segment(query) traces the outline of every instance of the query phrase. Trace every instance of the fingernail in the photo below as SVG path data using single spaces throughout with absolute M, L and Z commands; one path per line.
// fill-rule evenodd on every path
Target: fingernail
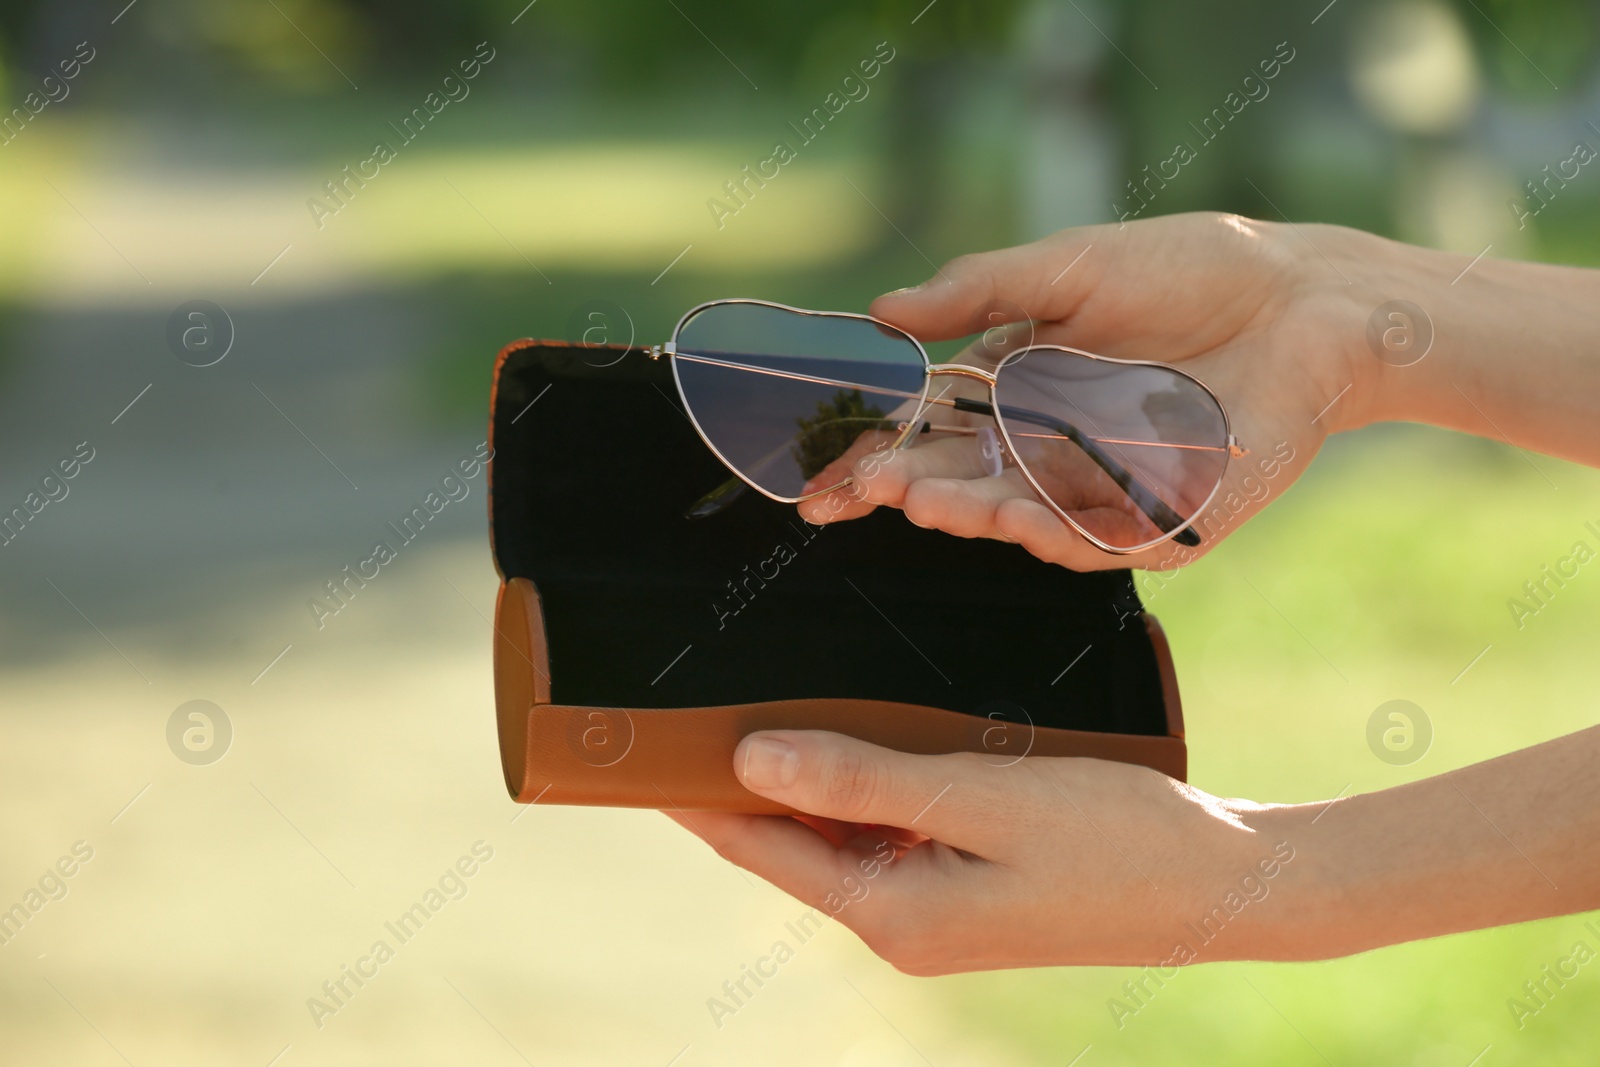
M 799 769 L 799 755 L 795 747 L 787 742 L 771 738 L 755 737 L 744 740 L 743 783 L 751 789 L 775 789 L 792 785 L 797 778 Z
M 894 296 L 913 293 L 917 292 L 924 288 L 927 282 L 922 282 L 914 286 L 897 289 L 883 295 Z

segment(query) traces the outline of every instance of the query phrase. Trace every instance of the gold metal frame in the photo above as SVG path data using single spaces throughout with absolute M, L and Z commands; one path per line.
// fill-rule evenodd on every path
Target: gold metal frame
M 1213 400 L 1223 420 L 1225 442 L 1214 446 L 1128 440 L 1083 434 L 1077 442 L 1137 503 L 1138 495 L 1105 462 L 1088 443 L 1225 451 L 1230 459 L 1248 454 L 1233 435 L 1226 407 L 1210 387 L 1183 369 L 1159 361 L 1116 359 L 1065 346 L 1031 344 L 1010 353 L 991 371 L 963 364 L 933 364 L 921 342 L 907 332 L 870 315 L 846 312 L 820 312 L 752 298 L 732 298 L 701 303 L 685 313 L 674 328 L 671 340 L 648 349 L 650 359 L 669 358 L 682 406 L 699 436 L 716 457 L 745 484 L 772 500 L 792 504 L 821 497 L 849 486 L 853 479 L 796 498 L 771 493 L 748 477 L 724 455 L 701 426 L 683 388 L 677 361 L 705 362 L 793 380 L 857 388 L 861 384 L 800 374 L 677 352 L 677 340 L 683 328 L 695 317 L 710 308 L 730 304 L 758 305 L 807 316 L 864 320 L 906 338 L 920 355 L 924 368 L 923 389 L 919 395 L 874 387 L 875 392 L 919 402 L 914 414 L 901 425 L 891 449 L 907 448 L 925 426 L 924 413 L 934 404 L 972 411 L 974 406 L 986 406 L 1009 455 L 1040 500 L 1081 536 L 1101 550 L 1116 555 L 1135 554 L 1183 535 L 1208 508 L 1226 476 L 1226 460 L 1206 498 L 1189 517 L 1149 542 L 1127 548 L 1110 545 L 1089 532 L 1049 497 L 1017 452 L 1011 438 L 1063 436 L 1060 432 L 1049 434 L 1011 433 L 994 390 L 1004 368 L 1034 352 L 1059 352 L 1119 366 L 1154 366 L 1188 379 Z M 970 401 L 965 409 L 954 399 L 928 396 L 935 377 L 963 377 L 984 383 L 990 397 L 985 405 Z M 945 425 L 930 428 L 935 432 L 978 433 L 981 428 Z M 1170 511 L 1170 507 L 1146 489 L 1146 493 Z M 1197 534 L 1185 543 L 1199 544 Z

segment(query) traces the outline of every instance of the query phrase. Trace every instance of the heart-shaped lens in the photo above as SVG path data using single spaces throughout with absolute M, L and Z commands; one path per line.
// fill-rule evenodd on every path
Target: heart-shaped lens
M 1127 553 L 1157 543 L 1181 529 L 1179 541 L 1198 544 L 1207 518 L 1201 514 L 1220 483 L 1230 453 L 1227 419 L 1216 398 L 1195 379 L 1167 365 L 1110 360 L 1066 348 L 1034 347 L 1011 355 L 999 368 L 995 390 L 1000 424 L 1009 449 L 1039 494 L 1086 535 L 1106 548 Z
M 678 329 L 673 366 L 681 397 L 705 442 L 736 474 L 767 495 L 789 502 L 832 486 L 807 486 L 817 475 L 852 448 L 889 446 L 899 435 L 897 425 L 919 409 L 926 381 L 926 360 L 919 346 L 905 333 L 865 317 L 805 312 L 751 300 L 714 303 L 693 313 Z

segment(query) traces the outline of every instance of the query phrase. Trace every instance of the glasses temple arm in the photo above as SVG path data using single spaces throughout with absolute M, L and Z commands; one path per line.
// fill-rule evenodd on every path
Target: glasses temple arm
M 1104 451 L 1100 446 L 1070 423 L 1054 419 L 1042 413 L 1001 405 L 998 413 L 1006 418 L 1049 428 L 1072 441 L 1114 481 L 1144 514 L 1164 533 L 1169 533 L 1183 525 L 1185 520 Z M 988 402 L 956 397 L 953 404 L 956 409 L 996 417 L 995 407 Z M 1192 548 L 1202 543 L 1198 533 L 1191 527 L 1175 535 L 1173 541 Z
M 1112 458 L 1089 437 L 1072 425 L 1031 410 L 1001 406 L 1000 414 L 1023 422 L 1046 427 L 1071 440 L 1103 470 L 1162 532 L 1169 533 L 1184 524 L 1184 519 Z M 911 399 L 911 394 L 861 383 L 852 383 L 792 373 L 753 365 L 734 363 L 703 354 L 675 351 L 673 356 L 786 378 L 848 387 Z M 688 510 L 691 517 L 701 517 L 714 513 L 733 501 L 740 494 L 727 492 L 729 486 L 725 483 L 701 499 Z M 929 402 L 944 404 L 963 411 L 995 417 L 995 407 L 987 402 L 958 397 L 951 400 L 929 398 Z M 1202 542 L 1198 534 L 1192 527 L 1177 533 L 1173 539 L 1180 544 L 1194 548 Z M 727 352 L 718 355 L 751 358 L 754 354 Z

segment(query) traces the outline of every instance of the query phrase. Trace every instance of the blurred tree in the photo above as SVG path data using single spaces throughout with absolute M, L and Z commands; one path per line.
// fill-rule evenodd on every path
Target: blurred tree
M 1032 110 L 1031 135 L 993 108 L 975 117 L 1001 132 L 983 143 L 986 153 L 1023 155 L 1032 136 L 1070 164 L 1093 152 L 1118 158 L 1097 167 L 1119 201 L 1198 124 L 1286 41 L 1296 59 L 1271 86 L 1274 98 L 1297 95 L 1347 110 L 1347 38 L 1362 7 L 1394 0 L 1344 0 L 1318 16 L 1268 0 L 1206 5 L 1184 0 L 773 0 L 755 7 L 722 0 L 652 0 L 628 5 L 513 0 L 142 0 L 125 10 L 123 0 L 7 0 L 0 4 L 0 65 L 14 94 L 83 39 L 105 44 L 95 70 L 96 97 L 74 95 L 68 107 L 97 99 L 123 106 L 203 107 L 227 96 L 280 107 L 286 94 L 344 96 L 348 106 L 365 106 L 387 87 L 409 94 L 486 39 L 505 56 L 497 85 L 579 97 L 624 120 L 640 99 L 715 100 L 723 107 L 678 107 L 670 135 L 725 135 L 730 106 L 759 110 L 780 137 L 785 122 L 813 107 L 883 40 L 896 52 L 874 83 L 872 113 L 884 180 L 874 200 L 899 229 L 917 240 L 938 220 L 966 211 L 1004 213 L 1004 203 L 957 201 L 952 175 L 991 166 L 954 141 L 958 113 L 973 127 L 975 102 L 1011 92 L 1000 82 L 1026 44 L 1047 49 L 1033 30 L 1043 13 L 1074 46 L 1093 45 L 1094 58 L 1063 76 L 1049 56 L 1025 57 L 1041 75 L 1014 85 Z M 1296 110 L 1276 102 L 1247 110 L 1158 193 L 1143 215 L 1210 207 L 1276 218 L 1280 211 L 1385 230 L 1391 222 L 1370 184 L 1351 180 L 1348 166 L 1286 172 L 1283 129 Z M 1584 91 L 1600 39 L 1600 7 L 1592 0 L 1444 0 L 1461 14 L 1490 80 L 1501 94 L 1541 98 Z M 1067 93 L 1105 128 L 1098 148 L 1060 118 Z M 1053 196 L 1072 169 L 1063 165 L 1033 192 L 1036 201 Z M 1088 206 L 1071 205 L 1074 220 L 1099 204 L 1099 192 Z M 884 225 L 882 240 L 899 244 L 900 236 Z M 363 85 L 356 98 L 341 73 Z
M 1330 105 L 1348 90 L 1349 38 L 1368 8 L 1391 5 L 1395 0 L 1354 0 L 1321 12 L 1315 25 L 1304 12 L 1265 0 L 1236 0 L 1226 5 L 1197 5 L 1180 0 L 1131 0 L 1121 6 L 1121 23 L 1106 27 L 1124 54 L 1109 56 L 1103 68 L 1107 100 L 1123 133 L 1125 178 L 1137 181 L 1147 167 L 1167 158 L 1178 139 L 1199 146 L 1193 127 L 1284 41 L 1296 56 L 1270 88 L 1277 97 L 1317 94 Z M 1266 218 L 1317 218 L 1392 233 L 1396 222 L 1379 185 L 1346 172 L 1333 182 L 1303 171 L 1285 184 L 1282 124 L 1290 113 L 1273 103 L 1270 114 L 1246 111 L 1182 170 L 1183 177 L 1160 190 L 1145 214 L 1202 209 L 1229 210 Z M 1590 0 L 1445 0 L 1457 9 L 1492 80 L 1504 93 L 1536 99 L 1586 90 L 1600 32 L 1600 8 Z M 1120 197 L 1132 199 L 1125 184 Z
M 630 7 L 624 19 L 598 6 L 552 6 L 541 14 L 556 35 L 582 49 L 609 89 L 625 93 L 669 91 L 691 84 L 726 94 L 758 92 L 796 98 L 809 106 L 818 102 L 805 95 L 829 91 L 883 40 L 895 49 L 895 59 L 886 66 L 876 89 L 889 96 L 884 149 L 890 205 L 885 206 L 897 226 L 910 233 L 922 232 L 939 206 L 949 148 L 948 117 L 967 82 L 968 62 L 975 54 L 1000 50 L 1008 43 L 1024 0 L 868 0 L 773 0 L 755 7 L 718 0 L 664 0 Z
M 1596 59 L 1596 40 L 1600 33 L 1600 7 L 1591 0 L 1453 0 L 1470 32 L 1474 35 L 1490 76 L 1514 95 L 1541 98 L 1555 91 L 1583 91 L 1584 72 Z
M 1137 182 L 1171 156 L 1180 141 L 1194 148 L 1195 156 L 1165 188 L 1158 187 L 1144 215 L 1203 209 L 1234 211 L 1256 217 L 1281 217 L 1261 192 L 1271 188 L 1270 165 L 1282 104 L 1248 105 L 1208 143 L 1206 128 L 1196 129 L 1230 94 L 1245 95 L 1243 80 L 1249 75 L 1261 80 L 1261 62 L 1273 61 L 1283 43 L 1293 57 L 1267 85 L 1269 96 L 1282 97 L 1315 78 L 1339 52 L 1344 40 L 1337 24 L 1310 26 L 1297 10 L 1291 19 L 1283 5 L 1272 0 L 1235 0 L 1224 8 L 1175 0 L 1139 0 L 1127 7 L 1122 60 L 1111 56 L 1105 69 L 1113 84 L 1109 94 L 1126 133 L 1126 179 Z M 1126 184 L 1116 193 L 1120 202 L 1138 209 L 1134 193 Z
M 773 0 L 756 6 L 720 0 L 656 0 L 627 4 L 528 3 L 522 0 L 274 0 L 166 0 L 160 13 L 145 4 L 124 12 L 114 31 L 139 44 L 119 53 L 126 99 L 169 98 L 176 87 L 245 92 L 239 74 L 278 91 L 345 93 L 345 75 L 362 84 L 407 83 L 426 71 L 430 82 L 485 39 L 535 76 L 550 73 L 559 89 L 621 104 L 644 96 L 686 97 L 706 92 L 732 100 L 749 93 L 756 104 L 781 114 L 785 106 L 813 107 L 884 40 L 896 53 L 874 85 L 886 108 L 884 152 L 896 226 L 919 232 L 936 208 L 948 146 L 948 114 L 960 98 L 972 55 L 1004 47 L 1024 0 Z M 59 50 L 85 37 L 105 39 L 111 24 L 106 5 L 85 0 L 8 0 L 0 6 L 0 41 L 21 45 L 23 66 L 47 70 Z M 717 122 L 718 110 L 706 109 L 704 122 Z

